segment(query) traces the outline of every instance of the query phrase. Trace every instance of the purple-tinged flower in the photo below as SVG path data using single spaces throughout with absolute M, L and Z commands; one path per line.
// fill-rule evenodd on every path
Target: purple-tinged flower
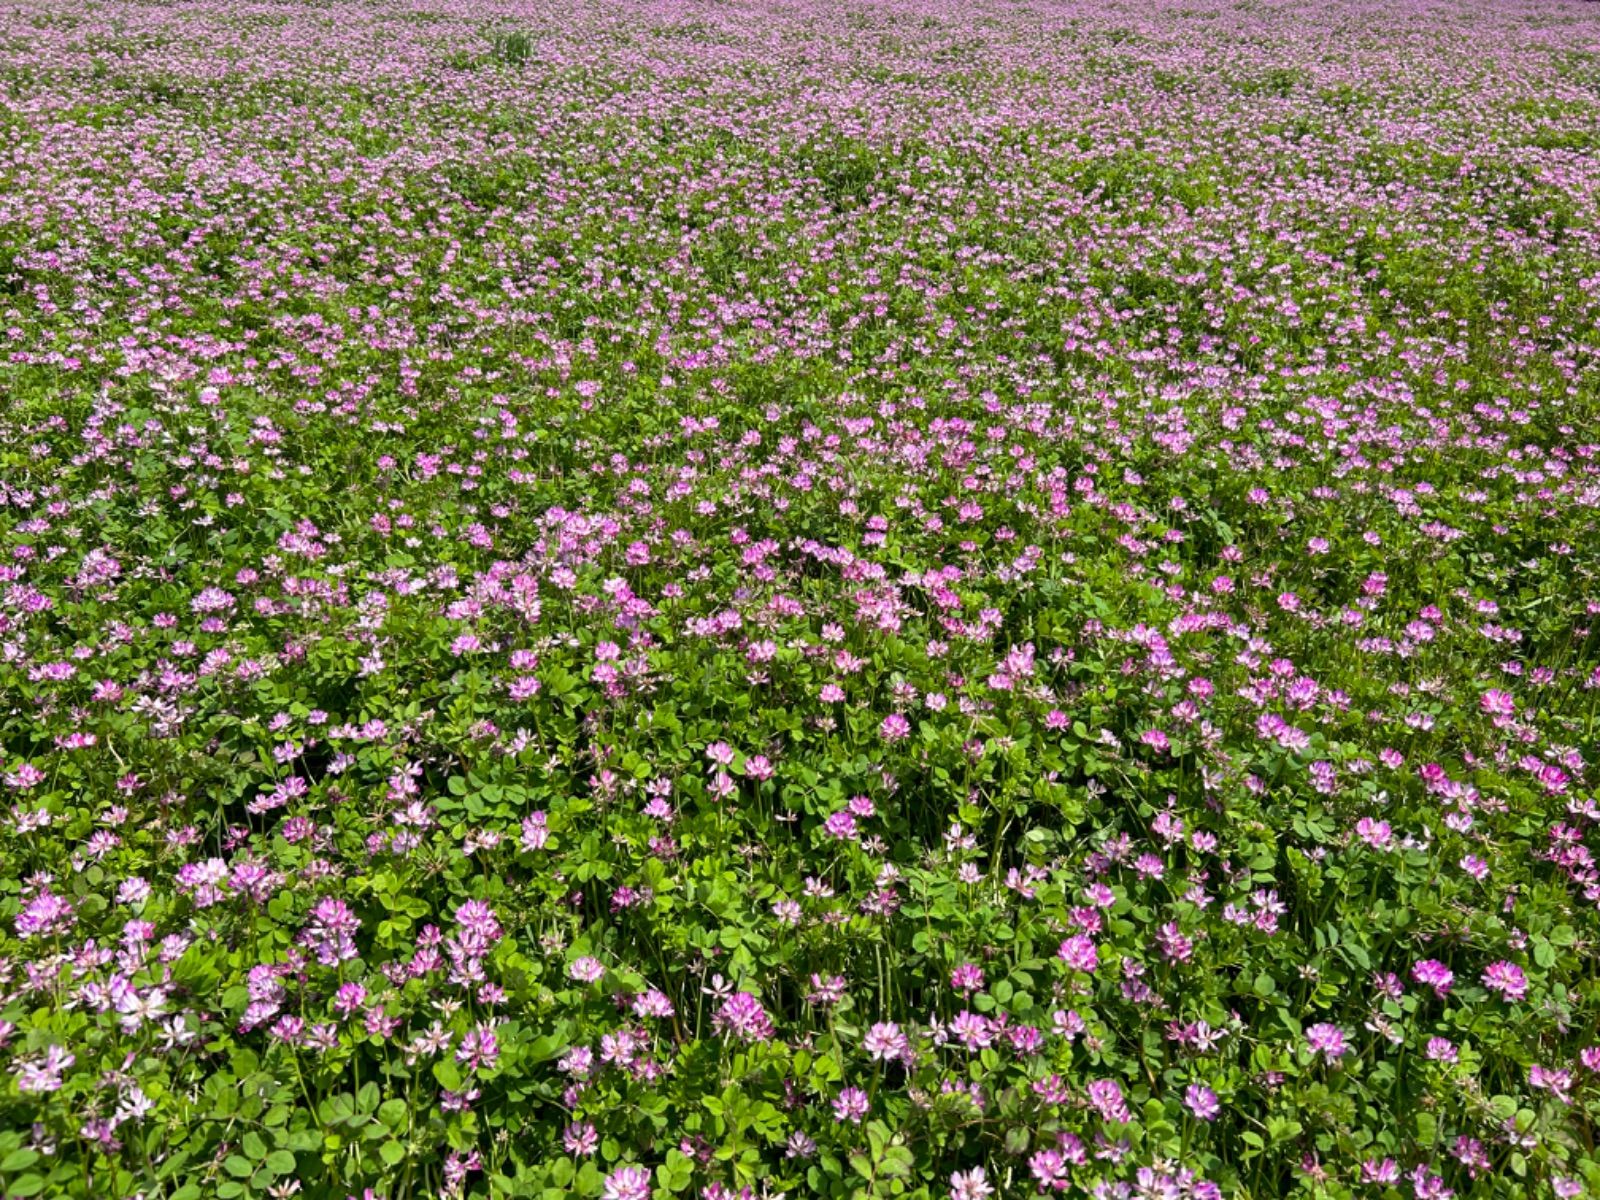
M 950 1200 L 986 1200 L 994 1192 L 982 1167 L 975 1167 L 964 1173 L 959 1171 L 952 1173 L 950 1180 L 951 1186 L 949 1194 Z
M 500 1052 L 495 1026 L 491 1023 L 484 1023 L 475 1027 L 464 1035 L 456 1054 L 457 1061 L 463 1063 L 468 1070 L 493 1069 L 498 1060 Z
M 1482 982 L 1487 989 L 1501 994 L 1505 1000 L 1512 1002 L 1519 1001 L 1527 995 L 1528 983 L 1522 968 L 1513 963 L 1501 960 L 1489 965 L 1482 974 Z
M 1454 1194 L 1453 1190 L 1449 1189 L 1441 1176 L 1431 1173 L 1425 1165 L 1419 1163 L 1410 1174 L 1416 1200 L 1449 1200 Z
M 563 1132 L 563 1145 L 567 1152 L 575 1156 L 585 1157 L 594 1153 L 599 1144 L 599 1137 L 595 1125 L 587 1122 L 575 1122 L 566 1126 Z
M 887 1061 L 904 1057 L 909 1052 L 910 1046 L 909 1040 L 897 1024 L 891 1022 L 875 1023 L 863 1039 L 863 1047 L 874 1061 Z
M 35 937 L 46 937 L 62 933 L 71 928 L 75 921 L 74 906 L 67 900 L 44 888 L 26 902 L 15 920 L 15 926 L 18 937 L 25 940 Z
M 605 1179 L 603 1189 L 604 1200 L 650 1200 L 652 1188 L 650 1174 L 644 1169 L 633 1166 L 624 1166 L 613 1171 Z
M 76 1057 L 59 1045 L 51 1045 L 40 1059 L 19 1060 L 16 1082 L 19 1092 L 35 1094 L 49 1093 L 59 1090 L 63 1085 L 63 1073 L 76 1063 Z
M 533 852 L 544 848 L 548 842 L 549 832 L 546 815 L 543 811 L 536 811 L 522 821 L 520 845 L 526 851 Z
M 1400 1175 L 1400 1168 L 1393 1158 L 1379 1159 L 1368 1159 L 1363 1162 L 1361 1168 L 1361 1181 L 1366 1184 L 1389 1184 L 1398 1182 Z
M 958 966 L 951 972 L 950 985 L 958 994 L 967 995 L 982 990 L 985 984 L 984 972 L 974 964 L 966 963 Z
M 1480 698 L 1480 708 L 1484 713 L 1497 718 L 1512 717 L 1515 713 L 1516 705 L 1514 697 L 1508 692 L 1497 689 L 1489 689 Z
M 1429 1060 L 1448 1063 L 1456 1063 L 1460 1057 L 1457 1047 L 1447 1038 L 1436 1036 L 1430 1038 L 1426 1043 L 1424 1053 Z
M 1096 946 L 1092 938 L 1085 934 L 1079 934 L 1068 938 L 1060 944 L 1058 955 L 1070 969 L 1093 974 L 1098 968 L 1098 956 Z
M 761 1042 L 769 1040 L 774 1035 L 774 1025 L 757 996 L 746 992 L 736 992 L 725 999 L 713 1019 L 713 1027 L 720 1035 L 748 1042 Z
M 1564 1068 L 1551 1068 L 1538 1064 L 1532 1064 L 1529 1069 L 1529 1085 L 1535 1089 L 1548 1091 L 1557 1099 L 1563 1103 L 1570 1103 L 1573 1080 L 1572 1072 Z
M 1445 997 L 1449 992 L 1454 979 L 1453 972 L 1441 962 L 1426 958 L 1414 964 L 1412 970 L 1412 978 L 1418 983 L 1432 988 L 1438 997 Z
M 1199 1084 L 1192 1084 L 1187 1087 L 1185 1094 L 1185 1104 L 1197 1119 L 1208 1122 L 1213 1121 L 1218 1115 L 1221 1109 L 1219 1098 L 1215 1092 L 1207 1086 Z
M 1347 1053 L 1349 1049 L 1344 1032 L 1338 1026 L 1326 1023 L 1318 1023 L 1307 1028 L 1305 1032 L 1306 1042 L 1311 1051 L 1316 1054 L 1320 1054 L 1329 1061 L 1335 1063 Z
M 859 1088 L 848 1087 L 843 1089 L 833 1103 L 833 1109 L 835 1116 L 839 1121 L 859 1124 L 870 1108 L 867 1094 Z
M 1087 1087 L 1087 1097 L 1090 1105 L 1108 1122 L 1123 1124 L 1131 1122 L 1132 1116 L 1119 1084 L 1115 1080 L 1103 1079 L 1090 1082 Z
M 361 922 L 342 899 L 335 897 L 325 897 L 312 908 L 311 919 L 302 937 L 312 947 L 320 964 L 331 967 L 358 957 L 353 935 L 360 927 Z
M 1036 1182 L 1037 1190 L 1041 1193 L 1052 1191 L 1065 1191 L 1069 1184 L 1068 1168 L 1065 1158 L 1058 1149 L 1044 1149 L 1031 1156 L 1029 1160 L 1029 1170 Z
M 1356 835 L 1365 843 L 1375 849 L 1389 850 L 1394 844 L 1393 832 L 1389 822 L 1368 817 L 1363 817 L 1356 823 Z
M 839 840 L 852 840 L 859 836 L 855 816 L 847 810 L 831 813 L 824 823 L 824 830 L 829 836 Z

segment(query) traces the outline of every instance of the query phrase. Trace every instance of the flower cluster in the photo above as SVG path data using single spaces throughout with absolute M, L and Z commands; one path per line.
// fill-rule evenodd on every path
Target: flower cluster
M 711 1 L 13 1 L 0 27 L 0 1196 L 94 1198 L 841 1198 L 1600 1197 L 1600 314 L 1600 7 L 1547 1 Z

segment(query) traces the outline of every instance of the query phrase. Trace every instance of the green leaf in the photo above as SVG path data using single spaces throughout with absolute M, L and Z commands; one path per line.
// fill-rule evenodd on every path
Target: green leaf
M 1266 1126 L 1269 1136 L 1274 1143 L 1288 1140 L 1296 1136 L 1304 1130 L 1301 1123 L 1292 1119 L 1280 1116 L 1272 1116 L 1267 1119 Z
M 915 1159 L 908 1147 L 895 1145 L 887 1148 L 878 1167 L 879 1174 L 888 1178 L 900 1178 L 911 1175 L 915 1164 Z
M 574 1183 L 579 1194 L 590 1196 L 599 1194 L 603 1186 L 603 1178 L 597 1166 L 593 1160 L 586 1160 L 579 1170 Z
M 274 1150 L 266 1156 L 265 1164 L 268 1170 L 275 1176 L 285 1176 L 295 1172 L 297 1166 L 295 1156 L 286 1150 Z
M 441 1087 L 453 1092 L 461 1090 L 462 1082 L 462 1077 L 455 1063 L 449 1059 L 443 1059 L 433 1065 L 432 1074 Z

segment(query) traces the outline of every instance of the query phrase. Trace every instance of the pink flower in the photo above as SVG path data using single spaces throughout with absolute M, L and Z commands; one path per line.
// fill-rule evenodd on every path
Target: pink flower
M 1508 961 L 1499 961 L 1489 965 L 1483 972 L 1482 981 L 1485 987 L 1492 991 L 1498 992 L 1508 1001 L 1517 1001 L 1525 998 L 1528 988 L 1527 978 L 1521 968 Z
M 965 1173 L 957 1171 L 951 1175 L 950 1200 L 987 1200 L 994 1190 L 987 1180 L 984 1170 L 980 1167 L 976 1167 Z
M 1038 1191 L 1042 1193 L 1053 1190 L 1062 1192 L 1069 1186 L 1068 1169 L 1065 1158 L 1059 1150 L 1045 1149 L 1033 1155 L 1029 1160 L 1029 1169 L 1036 1182 Z
M 873 1025 L 863 1040 L 863 1047 L 874 1061 L 885 1061 L 900 1058 L 910 1050 L 909 1041 L 898 1025 L 892 1022 L 884 1022 Z
M 1349 1049 L 1344 1032 L 1337 1026 L 1326 1023 L 1318 1023 L 1307 1028 L 1305 1032 L 1307 1045 L 1315 1053 L 1319 1053 L 1331 1062 L 1337 1062 Z
M 1064 940 L 1059 947 L 1058 955 L 1070 969 L 1093 974 L 1098 966 L 1097 950 L 1093 939 L 1083 933 Z
M 974 964 L 962 964 L 952 971 L 950 979 L 951 987 L 959 993 L 966 994 L 982 990 L 985 983 L 983 971 Z
M 855 816 L 847 811 L 831 813 L 824 823 L 824 830 L 829 836 L 841 840 L 853 840 L 858 834 Z
M 1418 983 L 1432 988 L 1438 996 L 1443 997 L 1449 993 L 1454 977 L 1453 972 L 1442 963 L 1431 959 L 1419 960 L 1412 968 L 1412 978 Z
M 1393 845 L 1393 835 L 1391 825 L 1386 821 L 1378 820 L 1368 817 L 1364 817 L 1356 823 L 1356 835 L 1368 845 L 1376 849 L 1387 850 Z
M 14 921 L 18 937 L 24 940 L 60 933 L 70 928 L 75 921 L 74 908 L 70 902 L 45 888 L 29 900 Z
M 548 841 L 549 833 L 546 814 L 541 811 L 536 811 L 528 816 L 523 822 L 521 828 L 521 846 L 526 851 L 532 852 L 544 848 Z
M 833 1103 L 833 1108 L 836 1118 L 842 1122 L 859 1124 L 869 1110 L 869 1101 L 865 1092 L 858 1088 L 848 1087 L 843 1089 Z
M 1496 689 L 1490 689 L 1483 694 L 1480 699 L 1480 708 L 1484 713 L 1496 717 L 1509 717 L 1515 714 L 1515 699 L 1510 693 Z
M 605 1178 L 603 1194 L 604 1200 L 650 1200 L 652 1188 L 650 1174 L 641 1167 L 626 1166 L 617 1169 Z
M 774 1028 L 771 1018 L 766 1012 L 757 996 L 744 992 L 737 992 L 725 999 L 713 1020 L 713 1027 L 721 1035 L 748 1042 L 766 1041 L 773 1036 Z
M 599 1144 L 598 1132 L 593 1124 L 585 1122 L 576 1122 L 566 1126 L 563 1135 L 563 1145 L 567 1152 L 576 1156 L 587 1156 L 594 1153 Z
M 1090 1106 L 1097 1110 L 1105 1121 L 1116 1123 L 1126 1123 L 1132 1121 L 1132 1115 L 1127 1105 L 1119 1084 L 1115 1080 L 1104 1079 L 1090 1082 L 1087 1088 L 1087 1096 Z
M 1400 1176 L 1399 1166 L 1394 1159 L 1369 1159 L 1362 1163 L 1361 1174 L 1362 1182 L 1368 1184 L 1391 1183 L 1397 1182 Z
M 1192 1084 L 1185 1091 L 1185 1104 L 1197 1119 L 1209 1122 L 1215 1119 L 1220 1111 L 1220 1102 L 1216 1093 L 1204 1085 Z

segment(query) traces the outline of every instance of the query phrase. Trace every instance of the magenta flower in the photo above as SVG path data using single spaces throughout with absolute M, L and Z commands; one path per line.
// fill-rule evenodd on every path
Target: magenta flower
M 1515 714 L 1516 705 L 1514 697 L 1510 693 L 1497 689 L 1489 689 L 1480 698 L 1480 707 L 1483 712 L 1494 717 L 1509 717 Z
M 856 819 L 849 811 L 839 811 L 831 814 L 824 822 L 824 831 L 831 837 L 841 840 L 853 840 L 858 834 Z
M 908 1053 L 910 1046 L 909 1040 L 897 1024 L 891 1022 L 875 1023 L 863 1039 L 863 1046 L 872 1060 L 883 1061 L 900 1058 Z
M 1092 938 L 1084 934 L 1079 934 L 1068 938 L 1060 944 L 1058 955 L 1071 970 L 1093 973 L 1098 969 L 1098 956 L 1096 946 Z
M 1213 1121 L 1220 1112 L 1220 1102 L 1216 1093 L 1207 1086 L 1199 1084 L 1190 1084 L 1185 1091 L 1185 1104 L 1197 1119 L 1208 1122 Z
M 1029 1160 L 1029 1169 L 1036 1182 L 1037 1190 L 1041 1193 L 1052 1191 L 1065 1191 L 1069 1184 L 1068 1168 L 1065 1158 L 1058 1149 L 1044 1149 L 1031 1156 Z
M 738 992 L 726 997 L 713 1019 L 713 1028 L 723 1036 L 746 1042 L 759 1042 L 769 1040 L 774 1034 L 773 1023 L 757 996 L 746 992 Z
M 951 973 L 950 982 L 951 988 L 961 994 L 966 995 L 983 989 L 985 982 L 983 970 L 974 964 L 967 963 L 957 966 Z
M 1491 991 L 1500 993 L 1505 1000 L 1514 1002 L 1524 998 L 1528 990 L 1528 982 L 1522 969 L 1514 963 L 1502 960 L 1489 965 L 1482 974 L 1483 985 Z
M 949 1194 L 950 1200 L 986 1200 L 994 1192 L 982 1167 L 975 1167 L 966 1172 L 953 1172 L 950 1178 L 951 1187 Z
M 44 937 L 64 932 L 74 924 L 75 918 L 73 904 L 45 888 L 28 900 L 15 920 L 16 934 L 24 940 L 34 937 Z
M 1305 1032 L 1306 1043 L 1313 1053 L 1322 1055 L 1327 1060 L 1335 1063 L 1347 1053 L 1349 1049 L 1344 1032 L 1337 1026 L 1326 1023 L 1318 1023 L 1307 1028 Z
M 646 1170 L 633 1166 L 625 1166 L 616 1169 L 605 1178 L 603 1189 L 604 1200 L 650 1200 L 652 1191 L 651 1176 Z
M 542 849 L 547 845 L 549 834 L 546 815 L 543 811 L 536 811 L 522 821 L 520 845 L 523 849 L 530 852 Z
M 869 1110 L 869 1101 L 866 1093 L 859 1088 L 849 1087 L 843 1089 L 833 1103 L 833 1111 L 838 1121 L 859 1124 Z
M 1113 1079 L 1092 1080 L 1087 1087 L 1087 1096 L 1089 1103 L 1106 1121 L 1116 1123 L 1129 1123 L 1132 1119 L 1132 1113 L 1128 1107 L 1119 1084 Z
M 353 938 L 361 923 L 346 903 L 337 897 L 325 897 L 314 906 L 309 923 L 301 939 L 311 946 L 321 964 L 330 967 L 357 957 L 357 950 Z
M 1458 1061 L 1459 1056 L 1457 1048 L 1448 1038 L 1436 1036 L 1429 1038 L 1425 1046 L 1425 1056 L 1430 1060 L 1451 1063 Z
M 1412 970 L 1412 978 L 1418 983 L 1432 988 L 1438 996 L 1443 997 L 1449 993 L 1454 977 L 1453 972 L 1442 963 L 1431 959 L 1425 959 L 1414 964 Z

